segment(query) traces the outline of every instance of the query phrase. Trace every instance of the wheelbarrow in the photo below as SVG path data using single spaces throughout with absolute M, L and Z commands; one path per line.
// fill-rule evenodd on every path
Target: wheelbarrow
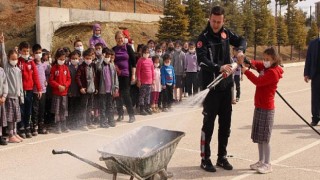
M 168 130 L 158 128 L 149 126 L 142 126 L 144 127 L 137 128 L 131 131 L 119 138 L 111 142 L 98 150 L 101 155 L 100 160 L 105 162 L 106 168 L 98 164 L 83 158 L 67 150 L 52 150 L 52 154 L 68 154 L 109 174 L 113 174 L 113 180 L 116 180 L 118 172 L 119 173 L 130 175 L 130 180 L 136 178 L 142 180 L 146 179 L 151 180 L 158 179 L 165 180 L 173 176 L 172 173 L 167 172 L 167 166 L 180 140 L 185 134 L 184 132 Z

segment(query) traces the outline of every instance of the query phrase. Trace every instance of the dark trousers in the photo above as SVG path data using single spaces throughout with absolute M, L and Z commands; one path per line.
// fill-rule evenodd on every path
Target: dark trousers
M 236 87 L 236 98 L 240 98 L 240 75 L 234 75 L 234 80 Z
M 163 99 L 161 100 L 163 100 L 162 105 L 163 103 L 163 108 L 170 108 L 173 100 L 173 86 L 171 85 L 166 85 L 166 87 L 162 92 Z
M 139 107 L 139 89 L 136 85 L 136 84 L 132 85 L 130 87 L 130 93 L 132 104 L 133 106 L 138 107 Z
M 38 126 L 41 128 L 43 128 L 44 120 L 46 100 L 46 95 L 44 92 L 39 100 L 38 95 L 39 94 L 34 93 L 33 95 L 32 114 L 32 119 L 31 117 L 33 128 L 37 128 L 35 127 Z
M 123 105 L 123 101 L 125 105 L 129 116 L 133 116 L 134 114 L 131 98 L 129 93 L 130 91 L 130 78 L 128 77 L 119 76 L 118 78 L 119 84 L 120 97 L 119 97 L 116 99 L 117 111 L 119 115 L 123 115 L 124 114 Z
M 204 101 L 203 107 L 203 113 L 204 117 L 201 135 L 201 157 L 204 159 L 208 159 L 211 155 L 210 144 L 214 128 L 215 119 L 218 114 L 218 121 L 219 125 L 218 134 L 218 157 L 223 157 L 227 155 L 227 150 L 226 150 L 228 143 L 228 139 L 230 135 L 231 117 L 232 112 L 231 97 L 232 97 L 231 93 L 231 89 L 224 91 L 218 91 L 210 90 Z
M 18 126 L 19 130 L 30 129 L 30 123 L 32 110 L 33 92 L 32 90 L 26 90 L 28 91 L 24 91 L 24 104 L 21 105 L 21 111 L 22 121 L 19 122 Z
M 312 121 L 316 123 L 320 121 L 320 73 L 318 73 L 312 78 L 311 83 L 311 97 Z
M 142 86 L 141 84 L 139 95 L 139 102 L 140 106 L 148 106 L 150 104 L 151 92 L 151 85 L 143 84 Z
M 68 97 L 68 125 L 76 127 L 80 125 L 79 122 L 83 117 L 81 117 L 81 97 L 79 96 L 77 97 Z
M 81 101 L 82 117 L 80 118 L 79 125 L 82 126 L 90 125 L 94 122 L 92 122 L 92 117 L 91 112 L 93 109 L 93 103 L 94 95 L 92 94 L 87 93 L 85 94 L 81 94 Z
M 99 95 L 100 105 L 100 125 L 103 126 L 107 125 L 107 123 L 110 123 L 114 121 L 113 104 L 113 98 L 110 92 L 106 94 L 101 94 Z
M 52 93 L 49 93 L 48 90 L 46 94 L 45 109 L 45 124 L 53 124 L 54 122 L 54 116 L 55 116 L 51 111 L 52 97 Z M 47 90 L 49 89 L 48 87 Z
M 186 75 L 186 87 L 188 95 L 196 94 L 198 92 L 198 88 L 197 77 L 198 76 L 197 72 L 187 72 Z M 192 92 L 193 89 L 193 94 Z

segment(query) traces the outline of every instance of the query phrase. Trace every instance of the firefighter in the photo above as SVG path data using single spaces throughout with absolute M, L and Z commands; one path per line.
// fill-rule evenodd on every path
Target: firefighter
M 246 43 L 245 39 L 233 33 L 223 26 L 225 21 L 224 16 L 224 10 L 221 6 L 216 6 L 211 9 L 211 11 L 208 24 L 204 31 L 200 34 L 198 38 L 196 51 L 199 65 L 200 65 L 202 73 L 202 87 L 205 89 L 209 83 L 213 81 L 219 74 L 224 73 L 231 74 L 232 70 L 231 66 L 230 45 L 232 45 L 243 51 L 246 49 Z M 218 130 L 218 157 L 216 165 L 227 170 L 232 170 L 233 166 L 228 161 L 226 157 L 227 153 L 227 147 L 230 131 L 232 108 L 232 88 L 234 83 L 232 76 L 223 79 L 218 85 L 209 91 L 203 103 L 203 123 L 201 135 L 201 168 L 210 172 L 215 172 L 216 170 L 210 159 L 211 152 L 210 148 L 210 144 L 213 132 L 216 116 L 218 116 L 219 129 Z

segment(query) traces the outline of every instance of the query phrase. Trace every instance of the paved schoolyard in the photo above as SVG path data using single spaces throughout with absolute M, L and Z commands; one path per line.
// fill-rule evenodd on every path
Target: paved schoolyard
M 77 131 L 59 135 L 53 134 L 41 135 L 18 144 L 12 144 L 0 147 L 0 179 L 21 180 L 56 180 L 88 179 L 92 180 L 99 179 L 111 179 L 111 175 L 107 174 L 68 155 L 51 155 L 52 148 L 69 150 L 88 159 L 103 165 L 99 159 L 98 148 L 116 138 L 137 127 L 149 125 L 167 129 L 178 130 L 186 132 L 186 136 L 182 138 L 168 166 L 168 170 L 174 173 L 174 179 L 230 179 L 234 180 L 247 179 L 320 179 L 320 158 L 319 154 L 320 146 L 320 138 L 292 112 L 277 95 L 275 120 L 271 143 L 271 155 L 274 173 L 263 175 L 257 174 L 249 169 L 249 164 L 256 162 L 258 157 L 257 145 L 252 143 L 250 138 L 253 109 L 254 86 L 245 78 L 240 87 L 242 92 L 240 102 L 233 106 L 232 130 L 228 148 L 229 159 L 234 167 L 234 171 L 226 171 L 218 168 L 216 173 L 210 173 L 202 171 L 199 166 L 200 160 L 199 144 L 200 140 L 200 131 L 202 124 L 201 108 L 174 108 L 173 112 L 162 113 L 151 116 L 136 116 L 137 121 L 131 124 L 127 123 L 128 117 L 125 117 L 125 121 L 118 123 L 116 128 L 91 130 L 87 132 Z M 284 77 L 279 84 L 278 90 L 299 113 L 309 121 L 311 116 L 310 103 L 310 84 L 303 82 L 303 66 L 284 67 L 285 72 Z M 216 130 L 212 142 L 212 162 L 216 161 L 217 139 Z M 117 179 L 130 179 L 125 175 L 119 175 Z M 320 126 L 316 127 L 320 131 Z

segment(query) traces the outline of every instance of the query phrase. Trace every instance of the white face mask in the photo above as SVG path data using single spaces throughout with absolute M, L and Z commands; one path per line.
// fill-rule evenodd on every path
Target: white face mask
M 102 55 L 102 50 L 97 50 L 96 53 L 96 55 Z
M 29 60 L 29 54 L 25 55 L 22 55 L 20 56 L 26 60 Z
M 42 53 L 38 54 L 35 54 L 35 59 L 36 59 L 40 60 L 42 57 Z
M 71 64 L 76 66 L 77 65 L 79 64 L 79 60 L 77 59 L 72 59 L 71 62 Z
M 189 52 L 191 53 L 195 53 L 195 49 L 190 49 Z
M 155 63 L 154 65 L 157 69 L 158 68 L 160 64 L 159 63 Z
M 149 54 L 145 54 L 144 52 L 143 56 L 144 58 L 148 58 L 149 56 Z
M 124 43 L 127 44 L 128 42 L 128 38 L 124 38 Z
M 181 48 L 177 48 L 175 49 L 177 52 L 181 52 Z
M 12 66 L 16 66 L 18 62 L 18 60 L 9 60 L 9 62 Z
M 155 54 L 160 57 L 161 55 L 162 57 L 162 52 L 158 53 Z
M 171 64 L 169 63 L 164 63 L 165 66 L 169 66 Z
M 83 46 L 78 46 L 80 47 L 75 47 L 75 49 L 81 52 L 83 52 Z
M 85 63 L 88 65 L 90 65 L 92 62 L 91 58 L 90 60 L 85 60 Z
M 110 58 L 106 58 L 105 57 L 104 62 L 108 64 L 110 62 Z
M 263 61 L 264 67 L 266 68 L 270 68 L 271 66 L 271 62 L 269 61 Z
M 65 60 L 58 60 L 58 65 L 63 65 L 65 62 Z

